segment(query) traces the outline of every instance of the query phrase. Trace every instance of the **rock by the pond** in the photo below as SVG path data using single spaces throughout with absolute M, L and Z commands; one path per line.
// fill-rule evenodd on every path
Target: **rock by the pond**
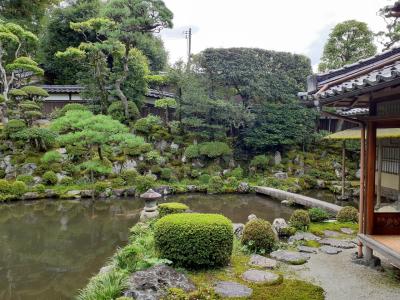
M 196 192 L 198 189 L 196 185 L 187 185 L 187 188 L 188 192 Z
M 50 189 L 46 189 L 45 192 L 45 197 L 48 198 L 55 198 L 59 197 L 59 194 L 54 190 Z
M 288 178 L 288 174 L 285 172 L 278 172 L 273 175 L 273 176 L 278 179 L 282 179 L 283 180 Z
M 350 234 L 348 235 L 354 234 L 354 230 L 350 228 L 341 228 L 340 231 L 345 234 Z
M 240 193 L 248 193 L 250 191 L 250 187 L 248 183 L 246 182 L 240 182 L 238 187 L 237 190 Z
M 242 274 L 242 278 L 246 281 L 256 283 L 266 283 L 271 284 L 276 283 L 279 279 L 279 275 L 276 274 L 271 272 L 251 269 L 247 271 Z
M 39 199 L 40 197 L 39 193 L 35 192 L 29 192 L 25 193 L 22 197 L 22 200 L 32 200 Z
M 308 241 L 319 241 L 321 238 L 311 233 L 307 232 L 296 232 L 295 235 L 291 236 L 288 241 L 290 243 L 292 243 L 298 241 L 303 241 L 301 240 Z
M 243 233 L 244 228 L 244 224 L 240 223 L 233 223 L 233 230 L 235 235 L 239 238 L 241 238 Z
M 285 220 L 286 219 L 281 218 L 277 218 L 273 220 L 272 226 L 280 237 L 281 236 L 283 235 L 284 228 L 285 230 L 288 226 L 288 225 Z
M 120 197 L 124 196 L 125 192 L 125 189 L 113 189 L 112 191 L 114 196 L 119 197 Z
M 94 195 L 94 191 L 92 190 L 81 190 L 81 197 L 84 198 L 89 198 L 93 196 Z
M 282 250 L 278 250 L 271 253 L 270 256 L 275 259 L 286 263 L 298 265 L 299 264 L 303 264 L 307 262 L 310 258 L 309 254 L 291 251 Z
M 74 198 L 78 199 L 82 196 L 80 196 L 81 192 L 80 190 L 72 190 L 68 191 L 65 195 L 65 197 L 70 198 Z
M 336 237 L 340 236 L 340 233 L 339 233 L 335 231 L 328 230 L 324 230 L 323 232 L 324 236 L 329 237 Z
M 273 259 L 268 258 L 257 254 L 253 254 L 250 258 L 249 263 L 249 265 L 257 267 L 265 268 L 269 269 L 273 269 L 277 267 L 277 261 Z
M 326 184 L 325 186 L 325 181 L 323 180 L 318 179 L 316 182 L 316 186 L 318 189 L 322 189 L 325 188 Z
M 338 248 L 326 245 L 319 247 L 320 251 L 321 251 L 327 254 L 333 255 L 342 252 L 342 250 Z
M 350 241 L 326 238 L 319 241 L 320 244 L 325 245 L 326 245 L 338 248 L 346 249 L 350 249 L 355 247 L 355 244 Z
M 129 187 L 131 188 L 126 189 L 126 196 L 135 196 L 136 190 L 134 187 Z
M 167 185 L 164 185 L 157 187 L 153 189 L 153 190 L 161 195 L 168 195 L 172 193 L 173 191 L 171 187 Z
M 195 288 L 194 284 L 183 274 L 168 266 L 164 265 L 157 265 L 146 270 L 133 273 L 128 280 L 128 288 L 124 295 L 128 297 L 132 297 L 137 300 L 158 300 L 162 298 L 170 288 L 178 288 L 188 292 L 193 291 Z
M 217 282 L 217 283 L 214 288 L 215 293 L 222 297 L 227 298 L 249 297 L 252 295 L 252 289 L 239 283 L 226 281 L 220 281 L 222 282 Z
M 312 247 L 304 246 L 298 246 L 297 249 L 299 252 L 308 253 L 317 253 L 317 252 L 316 248 Z
M 255 214 L 252 214 L 248 216 L 248 221 L 254 220 L 258 218 L 257 217 Z

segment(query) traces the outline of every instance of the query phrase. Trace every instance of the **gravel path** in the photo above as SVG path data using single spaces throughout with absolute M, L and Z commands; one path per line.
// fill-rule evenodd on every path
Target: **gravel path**
M 390 278 L 384 273 L 371 268 L 355 264 L 351 260 L 351 256 L 355 249 L 350 249 L 336 255 L 330 255 L 322 253 L 312 255 L 308 263 L 302 266 L 297 266 L 292 268 L 300 278 L 311 281 L 321 286 L 326 292 L 326 300 L 340 300 L 344 299 L 353 300 L 391 300 L 400 299 L 400 281 L 395 282 L 395 280 Z

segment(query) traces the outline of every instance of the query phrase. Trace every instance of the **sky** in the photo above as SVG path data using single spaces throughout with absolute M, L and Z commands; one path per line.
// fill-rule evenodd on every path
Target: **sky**
M 315 70 L 323 51 L 323 47 L 331 30 L 337 23 L 347 20 L 354 19 L 366 22 L 372 31 L 376 32 L 384 29 L 385 23 L 377 14 L 378 9 L 394 2 L 387 0 L 289 0 L 283 1 L 273 0 L 164 0 L 167 6 L 174 14 L 174 28 L 162 30 L 161 36 L 169 53 L 169 59 L 171 63 L 187 56 L 187 44 L 183 32 L 191 27 L 193 32 L 192 39 L 192 53 L 198 53 L 207 48 L 250 47 L 304 54 L 311 58 L 312 64 Z

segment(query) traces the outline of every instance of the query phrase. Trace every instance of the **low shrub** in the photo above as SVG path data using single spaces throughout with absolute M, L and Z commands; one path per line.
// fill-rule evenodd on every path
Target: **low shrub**
M 262 155 L 258 155 L 254 157 L 253 158 L 250 162 L 250 167 L 252 167 L 258 170 L 264 171 L 268 169 L 268 164 L 269 166 L 270 159 L 268 156 Z
M 138 252 L 139 250 L 137 246 L 133 244 L 129 244 L 123 248 L 118 251 L 115 256 L 115 259 L 117 267 L 121 269 L 126 270 L 130 272 L 134 272 L 136 270 L 138 261 Z
M 152 176 L 150 175 L 146 175 L 142 176 L 140 175 L 136 177 L 135 184 L 136 190 L 140 193 L 142 193 L 154 187 L 156 179 Z
M 57 175 L 52 171 L 48 171 L 44 173 L 42 177 L 43 182 L 48 185 L 55 185 L 58 181 Z
M 226 179 L 224 187 L 225 191 L 229 192 L 233 192 L 237 191 L 237 190 L 239 186 L 239 182 L 237 178 L 235 177 L 230 177 Z
M 161 257 L 170 260 L 177 266 L 193 268 L 224 266 L 229 262 L 232 253 L 233 243 L 233 233 L 232 222 L 224 216 L 215 214 L 175 214 L 169 215 L 162 218 L 155 223 L 155 242 L 156 248 L 159 252 Z
M 62 185 L 67 185 L 65 186 L 72 185 L 74 183 L 74 179 L 68 176 L 63 177 L 60 181 L 61 186 Z
M 20 181 L 16 181 L 12 183 L 11 186 L 10 192 L 12 195 L 21 196 L 28 191 L 27 185 L 24 182 Z
M 290 225 L 300 230 L 302 230 L 307 229 L 310 223 L 310 217 L 307 211 L 299 209 L 294 211 L 289 220 Z
M 221 177 L 219 176 L 214 176 L 212 177 L 211 177 L 208 183 L 207 189 L 207 193 L 212 194 L 222 193 L 224 190 L 224 183 Z
M 46 189 L 46 187 L 42 184 L 38 184 L 34 186 L 34 190 L 39 193 L 44 193 Z
M 0 179 L 0 194 L 6 194 L 10 193 L 11 189 L 11 185 L 8 181 L 4 179 Z
M 52 150 L 54 151 L 49 151 L 44 154 L 41 159 L 42 162 L 46 164 L 51 164 L 60 162 L 62 160 L 62 156 L 58 151 Z
M 308 213 L 311 221 L 314 222 L 321 222 L 326 220 L 329 219 L 329 214 L 324 210 L 320 208 L 312 208 L 308 210 Z
M 173 170 L 169 168 L 162 168 L 161 171 L 160 177 L 162 180 L 166 180 L 167 181 L 171 180 L 171 179 L 173 175 Z
M 238 179 L 239 180 L 243 178 L 244 174 L 244 170 L 239 166 L 240 167 L 237 167 L 228 173 L 229 177 L 234 177 Z
M 25 183 L 26 185 L 30 185 L 34 183 L 34 179 L 33 176 L 29 175 L 18 175 L 16 179 L 17 181 L 21 181 Z
M 185 149 L 184 156 L 188 158 L 189 159 L 194 159 L 200 157 L 200 153 L 199 146 L 196 144 L 192 144 L 194 145 L 190 145 Z
M 140 117 L 140 113 L 136 104 L 132 101 L 127 101 L 128 105 L 129 119 L 127 120 L 125 115 L 123 102 L 119 101 L 113 101 L 108 108 L 107 112 L 112 118 L 121 122 L 122 123 L 133 121 L 139 118 Z
M 199 144 L 199 151 L 200 155 L 203 155 L 208 157 L 209 158 L 213 158 L 231 155 L 232 154 L 232 150 L 229 146 L 228 144 L 221 142 L 206 142 Z
M 113 270 L 106 273 L 99 274 L 91 279 L 88 284 L 85 288 L 81 290 L 77 298 L 79 300 L 107 300 L 114 299 L 122 295 L 122 292 L 128 287 L 127 280 L 128 276 L 126 272 Z
M 207 185 L 209 183 L 211 176 L 207 174 L 203 174 L 199 176 L 199 182 L 204 185 Z
M 114 188 L 116 188 L 120 187 L 125 186 L 126 183 L 124 179 L 122 178 L 118 177 L 111 180 L 111 186 Z
M 134 185 L 136 179 L 138 175 L 139 175 L 137 171 L 132 169 L 133 170 L 126 170 L 122 171 L 120 175 L 122 179 L 126 182 L 127 185 Z
M 183 213 L 189 209 L 190 208 L 186 205 L 182 203 L 172 202 L 168 203 L 163 203 L 159 205 L 158 204 L 159 216 L 162 217 L 163 217 L 170 214 Z
M 94 189 L 96 193 L 100 193 L 105 192 L 108 188 L 112 187 L 111 186 L 110 182 L 106 181 L 99 181 L 95 183 L 94 188 Z
M 356 208 L 349 206 L 345 206 L 347 207 L 344 207 L 338 212 L 336 217 L 337 221 L 342 222 L 352 222 L 357 223 L 358 221 L 358 211 Z
M 261 219 L 257 219 L 250 220 L 244 227 L 242 239 L 242 243 L 247 246 L 250 250 L 262 253 L 270 253 L 275 247 L 278 240 L 272 228 L 272 225 L 268 221 Z

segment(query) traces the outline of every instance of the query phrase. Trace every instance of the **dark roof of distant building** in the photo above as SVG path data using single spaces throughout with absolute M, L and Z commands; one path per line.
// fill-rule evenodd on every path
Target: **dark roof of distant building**
M 42 85 L 41 87 L 50 93 L 80 93 L 84 90 L 84 86 L 74 85 Z M 166 97 L 175 98 L 175 94 L 167 92 L 162 92 L 152 89 L 148 89 L 147 93 L 146 94 L 147 97 L 156 98 L 162 98 Z

